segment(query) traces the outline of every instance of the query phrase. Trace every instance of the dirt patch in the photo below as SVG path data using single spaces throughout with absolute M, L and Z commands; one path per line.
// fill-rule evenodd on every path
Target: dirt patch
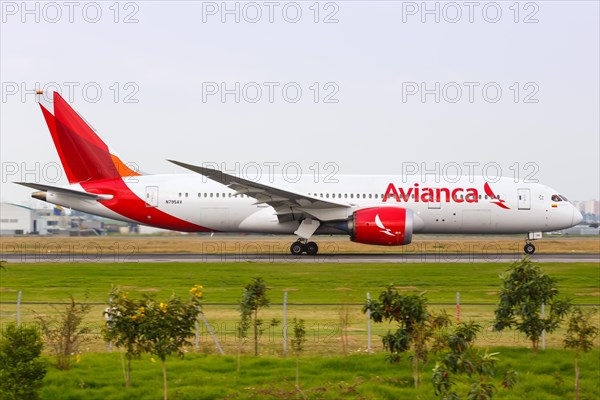
M 419 289 L 415 286 L 394 286 L 394 288 L 400 291 L 414 291 Z
M 600 292 L 592 292 L 590 293 L 576 293 L 575 296 L 592 296 L 596 297 L 600 296 Z
M 140 288 L 142 289 L 137 289 L 138 292 L 157 292 L 161 289 L 153 288 Z
M 0 287 L 0 292 L 15 292 L 18 290 L 13 289 Z
M 352 291 L 352 289 L 350 288 L 343 287 L 339 287 L 334 289 L 336 291 Z

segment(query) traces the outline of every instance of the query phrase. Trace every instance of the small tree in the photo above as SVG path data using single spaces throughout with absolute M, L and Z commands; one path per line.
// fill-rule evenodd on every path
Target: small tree
M 39 324 L 47 345 L 51 348 L 52 353 L 56 356 L 57 360 L 56 367 L 61 370 L 70 370 L 72 357 L 80 354 L 81 345 L 90 339 L 87 335 L 91 333 L 91 328 L 82 325 L 84 318 L 91 308 L 88 304 L 78 302 L 70 295 L 70 300 L 65 307 L 64 312 L 56 316 L 37 315 L 36 318 Z
M 107 323 L 103 330 L 103 334 L 106 341 L 113 342 L 116 347 L 125 349 L 125 353 L 127 361 L 127 366 L 125 376 L 125 386 L 129 387 L 131 383 L 131 363 L 133 358 L 138 358 L 141 354 L 142 350 L 141 335 L 141 323 L 145 316 L 145 309 L 144 305 L 129 298 L 129 294 L 115 287 L 110 294 L 110 304 L 104 312 Z
M 144 317 L 140 319 L 139 329 L 140 333 L 140 345 L 143 350 L 158 357 L 161 361 L 163 376 L 164 399 L 168 400 L 168 394 L 166 360 L 168 356 L 175 354 L 184 357 L 183 347 L 191 345 L 187 338 L 194 336 L 193 329 L 197 316 L 201 309 L 202 286 L 196 285 L 190 291 L 190 300 L 184 303 L 177 295 L 172 295 L 168 302 L 157 302 L 150 298 L 146 298 L 139 303 L 143 309 Z
M 444 314 L 436 315 L 430 314 L 427 309 L 426 299 L 423 294 L 411 295 L 401 295 L 394 286 L 389 286 L 386 290 L 380 293 L 378 300 L 369 300 L 363 308 L 363 312 L 370 311 L 371 319 L 376 322 L 389 321 L 394 321 L 398 323 L 398 329 L 394 332 L 389 331 L 382 339 L 384 348 L 390 351 L 389 361 L 394 363 L 399 362 L 401 353 L 408 351 L 412 346 L 413 352 L 411 360 L 414 384 L 418 387 L 420 376 L 419 372 L 420 362 L 426 362 L 429 349 L 428 342 L 433 336 L 435 331 L 449 324 L 448 316 Z
M 570 305 L 570 301 L 557 299 L 558 292 L 555 279 L 543 273 L 539 266 L 533 265 L 527 257 L 520 261 L 515 263 L 500 277 L 503 283 L 499 295 L 499 302 L 495 312 L 495 330 L 501 331 L 505 328 L 515 327 L 518 331 L 523 332 L 532 343 L 532 350 L 536 353 L 543 330 L 550 333 L 557 329 L 568 312 Z M 542 304 L 548 305 L 550 309 L 547 317 L 541 318 L 541 311 Z
M 477 335 L 481 330 L 481 325 L 471 321 L 467 323 L 459 323 L 453 331 L 445 337 L 446 352 L 441 360 L 437 362 L 433 370 L 432 381 L 435 395 L 445 400 L 456 400 L 460 398 L 456 392 L 454 376 L 467 375 L 470 388 L 466 398 L 470 400 L 485 400 L 493 398 L 494 394 L 497 390 L 493 380 L 496 364 L 499 360 L 497 356 L 500 353 L 482 353 L 474 348 L 474 342 Z M 516 381 L 516 373 L 508 370 L 502 383 L 505 388 L 511 388 Z
M 581 352 L 587 352 L 593 348 L 593 340 L 598 334 L 598 329 L 592 321 L 593 316 L 596 314 L 596 310 L 585 312 L 584 313 L 580 307 L 576 307 L 572 313 L 568 322 L 568 328 L 564 343 L 564 348 L 570 348 L 575 350 L 575 399 L 579 400 L 580 396 L 580 379 L 579 358 Z
M 299 320 L 295 317 L 292 322 L 294 334 L 291 340 L 291 346 L 294 353 L 296 357 L 296 391 L 298 392 L 300 391 L 299 384 L 299 365 L 300 355 L 304 349 L 304 344 L 306 340 L 306 336 L 305 323 L 303 319 L 299 319 Z
M 258 313 L 260 309 L 268 307 L 270 303 L 266 295 L 268 289 L 264 280 L 260 278 L 254 278 L 252 282 L 245 287 L 242 296 L 240 303 L 240 310 L 241 318 L 239 332 L 241 338 L 247 337 L 247 332 L 251 325 L 253 329 L 254 349 L 255 356 L 258 356 L 258 341 L 262 324 L 262 320 L 258 319 Z
M 33 400 L 38 398 L 37 391 L 46 373 L 46 365 L 39 359 L 43 345 L 40 335 L 37 329 L 33 327 L 19 327 L 12 324 L 7 326 L 0 338 L 0 398 L 8 400 Z

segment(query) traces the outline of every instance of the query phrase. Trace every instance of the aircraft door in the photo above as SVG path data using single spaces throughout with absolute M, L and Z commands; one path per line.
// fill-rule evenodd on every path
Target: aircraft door
M 158 186 L 147 186 L 146 188 L 145 195 L 145 199 L 146 207 L 157 207 L 158 205 Z
M 518 199 L 518 209 L 521 210 L 530 210 L 531 206 L 531 204 L 530 189 L 526 189 L 522 188 L 523 189 L 517 189 Z

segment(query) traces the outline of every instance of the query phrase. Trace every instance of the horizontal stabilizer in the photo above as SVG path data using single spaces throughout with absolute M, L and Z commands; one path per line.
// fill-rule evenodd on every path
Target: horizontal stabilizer
M 62 194 L 79 197 L 83 198 L 87 200 L 110 200 L 114 196 L 110 195 L 96 194 L 65 188 L 46 185 L 34 183 L 22 182 L 14 182 L 14 183 L 34 189 L 42 191 L 49 191 Z

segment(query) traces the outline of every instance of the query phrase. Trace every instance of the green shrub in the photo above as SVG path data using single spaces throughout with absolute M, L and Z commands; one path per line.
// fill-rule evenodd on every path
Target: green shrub
M 6 329 L 0 339 L 0 398 L 7 400 L 17 399 L 21 400 L 38 399 L 37 391 L 46 373 L 46 365 L 39 359 L 43 345 L 38 330 L 32 327 L 21 327 L 11 324 Z

